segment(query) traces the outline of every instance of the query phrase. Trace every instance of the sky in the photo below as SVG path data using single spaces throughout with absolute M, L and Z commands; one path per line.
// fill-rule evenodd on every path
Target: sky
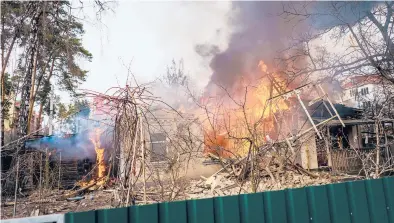
M 223 51 L 227 46 L 232 29 L 227 17 L 231 14 L 231 2 L 140 2 L 120 0 L 116 4 L 114 11 L 105 13 L 101 18 L 101 23 L 96 20 L 96 9 L 90 7 L 84 8 L 84 23 L 85 33 L 83 37 L 83 45 L 94 55 L 91 62 L 81 62 L 81 66 L 89 71 L 87 80 L 81 85 L 81 89 L 86 89 L 104 92 L 111 87 L 125 85 L 128 74 L 128 68 L 130 64 L 130 70 L 136 77 L 138 82 L 143 83 L 154 80 L 165 73 L 167 65 L 171 64 L 172 59 L 178 60 L 183 59 L 185 71 L 192 79 L 197 88 L 203 88 L 207 83 L 212 72 L 209 67 L 210 58 L 203 58 L 195 52 L 195 45 L 207 43 L 215 44 Z M 66 92 L 60 93 L 63 103 L 71 100 Z
M 92 1 L 85 1 L 83 11 L 74 8 L 72 13 L 83 19 L 85 33 L 82 38 L 84 46 L 93 54 L 92 62 L 79 61 L 82 68 L 89 71 L 87 80 L 79 87 L 104 93 L 108 88 L 125 85 L 128 75 L 128 65 L 140 84 L 145 83 L 153 80 L 165 74 L 167 67 L 173 59 L 178 60 L 183 59 L 185 71 L 192 79 L 193 85 L 202 90 L 207 84 L 212 73 L 209 64 L 212 58 L 199 56 L 195 50 L 195 46 L 205 44 L 218 46 L 221 52 L 225 51 L 228 46 L 231 34 L 237 30 L 230 22 L 238 13 L 232 9 L 232 2 L 218 1 L 205 2 L 173 1 L 138 1 L 116 0 L 116 5 L 112 5 L 113 11 L 103 13 L 99 22 L 96 15 L 97 8 L 92 7 Z M 63 103 L 69 103 L 71 99 L 67 92 L 57 91 Z M 80 6 L 79 0 L 72 0 L 72 5 Z M 16 66 L 16 59 L 11 64 L 10 69 Z

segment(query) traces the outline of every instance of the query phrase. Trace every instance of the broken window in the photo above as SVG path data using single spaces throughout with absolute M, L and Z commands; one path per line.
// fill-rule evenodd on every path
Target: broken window
M 153 133 L 150 135 L 151 141 L 151 149 L 152 147 L 151 154 L 151 159 L 150 157 L 151 162 L 154 162 L 165 161 L 165 158 L 167 154 L 167 148 L 166 135 L 163 133 Z

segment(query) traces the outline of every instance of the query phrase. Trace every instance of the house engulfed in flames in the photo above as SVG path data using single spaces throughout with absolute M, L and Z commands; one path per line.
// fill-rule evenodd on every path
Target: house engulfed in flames
M 211 106 L 211 111 L 217 115 L 204 123 L 205 131 L 204 130 L 205 153 L 228 158 L 236 156 L 245 157 L 250 149 L 251 139 L 258 146 L 276 142 L 285 142 L 291 148 L 302 140 L 299 150 L 296 155 L 296 162 L 306 169 L 316 169 L 323 166 L 338 170 L 344 165 L 349 166 L 348 161 L 351 157 L 344 156 L 350 150 L 366 148 L 360 143 L 355 143 L 364 137 L 357 125 L 373 124 L 372 120 L 361 121 L 362 115 L 362 110 L 350 107 L 330 101 L 336 96 L 330 97 L 328 92 L 332 92 L 330 84 L 322 83 L 289 84 L 277 74 L 268 72 L 265 64 L 261 61 L 259 65 L 262 74 L 258 79 L 250 80 L 246 77 L 242 77 L 232 89 L 224 89 L 224 95 L 229 97 L 230 102 L 223 100 L 217 100 L 207 97 L 204 105 Z M 390 152 L 393 148 L 386 148 L 387 152 L 382 152 L 382 160 L 388 160 L 393 157 L 394 151 Z M 393 129 L 393 120 L 384 120 L 383 125 L 389 125 Z M 221 95 L 217 91 L 213 95 Z M 344 148 L 348 150 L 337 151 Z

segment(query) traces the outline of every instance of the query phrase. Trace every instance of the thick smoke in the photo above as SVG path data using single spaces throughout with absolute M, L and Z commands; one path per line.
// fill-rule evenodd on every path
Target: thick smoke
M 25 146 L 28 149 L 32 149 L 44 151 L 47 149 L 54 150 L 61 155 L 63 160 L 76 159 L 81 160 L 87 158 L 95 160 L 96 155 L 95 149 L 90 139 L 92 136 L 95 128 L 100 128 L 103 132 L 100 136 L 101 147 L 105 149 L 107 155 L 113 147 L 113 126 L 110 124 L 111 120 L 107 120 L 101 115 L 92 114 L 89 109 L 83 109 L 73 116 L 66 120 L 65 120 L 63 124 L 57 126 L 56 129 L 55 135 L 51 136 L 46 136 L 42 138 L 26 141 Z
M 74 135 L 67 137 L 58 135 L 50 136 L 46 136 L 42 138 L 29 141 L 26 142 L 25 145 L 28 149 L 35 149 L 45 151 L 46 147 L 51 150 L 55 149 L 57 152 L 61 153 L 63 160 L 74 159 L 82 159 L 86 158 L 93 159 L 95 158 L 95 154 L 94 147 L 89 139 L 89 134 L 86 130 L 84 132 Z
M 235 30 L 229 40 L 228 48 L 223 52 L 218 52 L 217 47 L 206 45 L 199 45 L 195 47 L 197 53 L 204 57 L 210 56 L 212 59 L 210 65 L 213 72 L 205 92 L 210 92 L 214 89 L 216 84 L 230 88 L 236 83 L 240 75 L 259 74 L 256 71 L 259 60 L 263 60 L 267 64 L 271 71 L 283 69 L 283 64 L 277 63 L 276 59 L 282 57 L 289 57 L 294 51 L 287 50 L 294 42 L 296 38 L 306 32 L 313 32 L 335 26 L 341 25 L 333 15 L 328 15 L 331 7 L 340 7 L 340 11 L 345 21 L 351 24 L 365 16 L 365 12 L 369 11 L 374 5 L 374 3 L 362 2 L 364 3 L 330 2 L 313 2 L 305 3 L 275 2 L 260 2 L 234 2 L 233 5 L 234 16 L 229 21 Z M 290 7 L 293 9 L 296 7 L 305 7 L 300 12 L 308 11 L 308 13 L 316 14 L 316 16 L 307 17 L 303 20 L 285 18 L 283 12 Z M 305 61 L 301 58 L 295 66 L 300 67 L 304 65 Z
M 228 49 L 223 52 L 215 54 L 210 64 L 210 66 L 213 71 L 207 90 L 217 84 L 227 87 L 231 87 L 236 82 L 239 75 L 255 73 L 259 60 L 263 60 L 267 64 L 272 67 L 274 64 L 274 59 L 278 56 L 280 51 L 284 50 L 289 42 L 294 30 L 300 31 L 302 28 L 299 23 L 293 22 L 287 22 L 280 18 L 280 13 L 283 12 L 283 4 L 280 2 L 233 2 L 233 8 L 236 13 L 235 18 L 230 19 L 232 24 L 236 30 L 231 37 L 229 42 Z M 198 46 L 195 49 L 205 49 L 208 47 Z M 216 52 L 213 50 L 205 50 L 205 52 Z

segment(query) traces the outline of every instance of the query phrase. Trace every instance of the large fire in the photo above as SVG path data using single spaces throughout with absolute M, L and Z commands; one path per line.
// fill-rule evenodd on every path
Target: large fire
M 261 77 L 252 79 L 250 75 L 242 76 L 232 90 L 227 89 L 223 89 L 226 93 L 228 99 L 219 101 L 217 97 L 210 101 L 205 105 L 216 113 L 211 118 L 211 122 L 204 120 L 204 129 L 205 133 L 204 138 L 206 147 L 204 153 L 212 153 L 223 157 L 227 157 L 237 155 L 245 155 L 249 149 L 249 143 L 245 138 L 260 137 L 253 140 L 260 143 L 264 143 L 271 138 L 275 138 L 274 132 L 275 126 L 275 121 L 273 117 L 273 113 L 290 109 L 284 100 L 279 100 L 272 104 L 267 100 L 272 97 L 285 92 L 287 89 L 286 81 L 279 75 L 275 73 L 269 73 L 266 64 L 261 60 L 258 65 Z

